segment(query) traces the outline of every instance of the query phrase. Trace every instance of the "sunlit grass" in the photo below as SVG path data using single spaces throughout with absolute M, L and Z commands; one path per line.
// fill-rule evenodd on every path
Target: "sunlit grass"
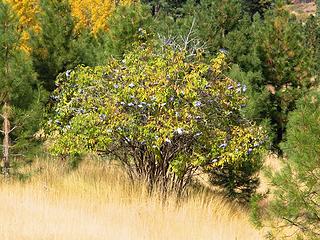
M 294 14 L 298 18 L 302 20 L 306 20 L 310 15 L 315 15 L 316 11 L 316 4 L 315 2 L 311 2 L 309 3 L 291 4 L 284 7 L 291 13 Z
M 79 169 L 68 173 L 58 162 L 38 161 L 32 168 L 42 168 L 42 173 L 34 176 L 26 183 L 13 182 L 0 184 L 0 235 L 2 240 L 39 239 L 93 240 L 98 239 L 198 239 L 230 240 L 235 239 L 239 240 L 262 239 L 259 233 L 249 223 L 246 212 L 236 205 L 232 205 L 219 197 L 212 196 L 212 193 L 203 190 L 192 194 L 177 206 L 175 197 L 171 197 L 164 203 L 159 195 L 148 196 L 143 186 L 132 186 L 117 167 L 100 162 L 87 161 L 82 163 Z

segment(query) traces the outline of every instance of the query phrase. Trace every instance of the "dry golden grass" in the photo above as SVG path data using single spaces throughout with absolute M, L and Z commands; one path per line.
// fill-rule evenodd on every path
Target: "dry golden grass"
M 32 167 L 43 167 L 42 173 L 33 177 L 31 181 L 24 183 L 13 182 L 0 184 L 0 232 L 1 240 L 46 240 L 57 239 L 76 240 L 139 239 L 171 239 L 175 240 L 184 239 L 245 240 L 255 240 L 262 239 L 259 233 L 249 224 L 246 212 L 237 206 L 233 206 L 222 199 L 204 191 L 192 194 L 189 198 L 183 201 L 178 207 L 174 198 L 169 198 L 165 204 L 157 195 L 148 196 L 143 186 L 131 186 L 123 175 L 116 167 L 100 162 L 84 162 L 77 171 L 67 173 L 56 164 L 45 161 L 39 162 Z
M 314 2 L 310 2 L 312 3 L 307 3 L 293 4 L 287 5 L 285 8 L 290 12 L 296 16 L 297 16 L 298 19 L 305 20 L 311 15 L 315 15 L 316 13 L 316 3 Z
M 268 168 L 269 169 L 273 172 L 277 172 L 281 170 L 283 166 L 283 163 L 281 162 L 281 158 L 279 158 L 276 154 L 268 153 L 264 158 L 264 168 Z M 271 180 L 266 177 L 264 171 L 261 171 L 259 175 L 260 180 L 260 184 L 257 190 L 259 194 L 260 193 L 265 193 L 269 191 L 271 187 Z

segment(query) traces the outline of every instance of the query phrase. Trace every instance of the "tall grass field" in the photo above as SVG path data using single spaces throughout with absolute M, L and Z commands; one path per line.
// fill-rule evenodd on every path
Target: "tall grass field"
M 171 239 L 176 240 L 180 239 L 227 240 L 255 240 L 262 239 L 261 234 L 250 225 L 246 211 L 238 206 L 228 203 L 222 198 L 214 195 L 210 192 L 203 190 L 192 193 L 185 199 L 178 204 L 174 197 L 169 197 L 168 201 L 163 201 L 159 194 L 148 195 L 144 187 L 130 184 L 119 168 L 114 165 L 98 161 L 84 161 L 77 170 L 68 171 L 58 162 L 43 160 L 32 165 L 32 169 L 25 169 L 29 171 L 39 169 L 38 173 L 34 173 L 30 179 L 24 182 L 16 181 L 1 181 L 0 188 L 0 232 L 1 240 L 103 240 L 112 239 L 145 240 Z

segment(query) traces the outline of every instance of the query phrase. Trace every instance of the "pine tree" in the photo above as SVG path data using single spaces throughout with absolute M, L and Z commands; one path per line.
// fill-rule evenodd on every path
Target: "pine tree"
M 147 5 L 151 6 L 151 11 L 153 16 L 164 15 L 166 15 L 175 18 L 181 17 L 181 9 L 183 5 L 184 4 L 188 1 L 184 0 L 142 0 L 142 3 L 149 4 Z
M 312 68 L 312 72 L 314 81 L 319 81 L 320 69 L 320 19 L 320 15 L 316 16 L 310 16 L 307 20 L 304 26 L 305 33 L 307 37 L 307 43 L 310 53 L 310 57 L 314 58 L 313 59 L 311 63 Z
M 268 89 L 269 93 L 268 99 L 270 103 L 268 114 L 274 127 L 276 134 L 274 141 L 276 147 L 282 140 L 285 133 L 288 113 L 295 109 L 295 101 L 303 95 L 305 90 L 309 88 L 314 84 L 312 72 L 313 61 L 309 47 L 306 45 L 307 41 L 302 24 L 282 8 L 278 8 L 273 11 L 268 12 L 265 16 L 265 20 L 257 32 L 257 49 L 262 65 L 262 70 L 264 81 L 262 86 Z
M 99 63 L 101 63 L 104 52 L 102 49 L 104 43 L 100 37 L 99 33 L 97 33 L 96 37 L 90 35 L 90 30 L 84 30 L 80 33 L 76 33 L 74 20 L 72 16 L 71 7 L 68 0 L 41 0 L 41 5 L 42 11 L 39 18 L 41 29 L 40 34 L 34 33 L 33 38 L 33 49 L 32 53 L 33 61 L 36 71 L 45 88 L 50 91 L 55 88 L 54 81 L 59 73 L 75 67 L 79 64 L 92 65 Z
M 46 89 L 50 90 L 54 90 L 54 81 L 59 72 L 65 71 L 73 61 L 72 51 L 72 47 L 74 23 L 71 14 L 71 9 L 68 1 L 61 1 L 55 0 L 51 1 L 45 0 L 41 0 L 41 14 L 39 17 L 41 32 L 33 36 L 34 41 L 32 54 L 35 68 L 39 76 L 39 78 L 43 83 Z
M 12 145 L 22 137 L 24 129 L 28 128 L 28 123 L 30 116 L 30 107 L 36 104 L 35 97 L 38 86 L 32 66 L 32 62 L 21 48 L 21 35 L 17 30 L 19 23 L 17 18 L 13 13 L 11 9 L 7 4 L 0 2 L 0 87 L 0 103 L 2 111 L 1 115 L 2 119 L 3 151 L 3 173 L 8 174 L 10 166 L 10 155 Z
M 221 1 L 215 0 L 203 0 L 199 1 L 195 0 L 190 0 L 180 8 L 181 16 L 174 21 L 171 17 L 161 18 L 161 22 L 159 22 L 158 33 L 166 35 L 171 35 L 177 38 L 184 38 L 192 33 L 192 38 L 198 40 L 200 43 L 205 44 L 206 50 L 212 54 L 216 54 L 218 50 L 222 48 L 224 44 L 224 40 L 228 33 L 234 30 L 243 15 L 241 3 L 237 0 L 225 0 Z M 162 26 L 166 24 L 166 27 Z
M 139 34 L 141 34 L 141 31 L 153 32 L 153 20 L 150 13 L 149 8 L 143 5 L 136 4 L 131 6 L 119 6 L 108 19 L 108 24 L 109 28 L 107 33 L 105 33 L 105 51 L 107 56 L 111 57 L 121 58 L 125 52 L 131 49 L 133 44 L 138 38 Z
M 234 31 L 227 36 L 226 46 L 229 50 L 231 59 L 235 62 L 239 64 L 240 69 L 246 73 L 232 72 L 233 76 L 241 81 L 247 81 L 248 85 L 248 95 L 250 100 L 245 111 L 248 117 L 261 123 L 268 123 L 270 130 L 270 134 L 275 150 L 279 150 L 278 144 L 281 142 L 285 134 L 288 113 L 295 109 L 295 101 L 299 98 L 311 87 L 316 84 L 315 77 L 315 61 L 316 59 L 314 49 L 310 43 L 314 37 L 309 38 L 304 26 L 293 16 L 287 12 L 282 8 L 278 7 L 274 9 L 267 11 L 263 19 L 256 15 L 251 24 L 249 19 L 241 21 L 236 31 Z M 318 45 L 315 41 L 312 45 Z
M 302 98 L 297 105 L 297 109 L 289 115 L 288 129 L 286 142 L 282 143 L 282 148 L 287 158 L 281 171 L 270 175 L 274 189 L 273 197 L 267 212 L 272 222 L 274 222 L 274 233 L 279 234 L 281 229 L 285 230 L 281 234 L 285 234 L 286 226 L 293 230 L 294 235 L 290 235 L 290 239 L 296 238 L 297 239 L 319 239 L 320 235 L 320 155 L 319 151 L 320 141 L 320 95 L 319 91 L 315 91 Z
M 275 1 L 273 0 L 242 0 L 243 2 L 244 9 L 252 16 L 257 13 L 259 13 L 262 17 L 266 10 L 270 8 Z

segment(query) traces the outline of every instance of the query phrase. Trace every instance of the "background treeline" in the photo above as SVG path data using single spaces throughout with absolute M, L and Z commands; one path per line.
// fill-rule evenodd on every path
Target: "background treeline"
M 72 166 L 76 166 L 84 151 L 93 151 L 105 154 L 111 149 L 128 169 L 131 177 L 139 176 L 153 184 L 162 184 L 165 192 L 174 181 L 174 190 L 185 188 L 200 170 L 208 174 L 211 184 L 222 187 L 224 194 L 245 204 L 251 200 L 259 183 L 258 174 L 262 167 L 264 149 L 283 157 L 283 169 L 278 173 L 268 172 L 273 185 L 272 201 L 263 211 L 257 207 L 262 196 L 255 196 L 255 217 L 266 219 L 276 219 L 278 224 L 289 225 L 297 229 L 296 235 L 302 239 L 318 239 L 320 234 L 320 180 L 319 125 L 320 95 L 319 91 L 320 41 L 320 4 L 317 0 L 317 12 L 304 19 L 289 12 L 288 1 L 258 0 L 209 0 L 111 1 L 41 0 L 17 1 L 9 0 L 0 2 L 0 100 L 2 108 L 3 162 L 2 170 L 5 174 L 23 158 L 30 159 L 41 150 L 43 136 L 58 143 L 53 152 L 70 161 Z M 188 79 L 190 86 L 182 94 L 175 89 L 184 86 L 177 79 L 174 86 L 167 87 L 170 94 L 155 85 L 160 83 L 167 84 L 172 72 L 179 73 L 177 78 Z M 113 107 L 94 100 L 98 98 L 124 102 L 123 106 L 115 105 L 124 112 L 115 111 L 114 122 L 110 121 L 106 117 Z M 143 108 L 149 114 L 162 120 L 149 127 L 140 119 L 144 116 L 138 108 Z M 145 78 L 150 82 L 150 93 L 145 94 L 134 89 Z M 116 139 L 107 135 L 125 125 L 126 120 L 131 124 Z M 160 128 L 161 136 L 153 135 L 157 124 L 167 122 L 172 124 L 172 129 Z M 206 84 L 195 87 L 199 78 L 205 82 L 214 78 L 218 87 Z M 219 98 L 200 111 L 199 107 L 207 100 L 208 96 Z M 189 134 L 193 130 L 194 134 L 201 137 L 197 145 Z M 133 94 L 139 95 L 139 103 L 129 100 Z M 124 90 L 109 90 L 127 85 Z M 200 120 L 216 123 L 202 125 Z M 174 158 L 162 157 L 164 151 Z M 200 121 L 191 121 L 188 113 Z M 175 93 L 172 103 L 166 102 Z M 159 96 L 151 90 L 163 92 Z M 178 108 L 187 113 L 176 113 Z M 199 98 L 195 98 L 192 92 L 197 92 Z M 83 105 L 75 107 L 73 101 Z M 108 148 L 110 142 L 118 143 Z M 142 68 L 146 75 L 139 75 Z M 155 102 L 148 103 L 145 99 L 151 99 Z M 75 117 L 90 116 L 79 120 Z M 133 140 L 141 136 L 147 139 Z M 151 105 L 146 109 L 142 103 Z M 188 134 L 182 132 L 190 127 Z M 247 98 L 242 102 L 241 94 Z M 158 69 L 151 68 L 158 63 Z M 214 90 L 221 95 L 213 95 Z M 190 102 L 184 102 L 189 96 Z

